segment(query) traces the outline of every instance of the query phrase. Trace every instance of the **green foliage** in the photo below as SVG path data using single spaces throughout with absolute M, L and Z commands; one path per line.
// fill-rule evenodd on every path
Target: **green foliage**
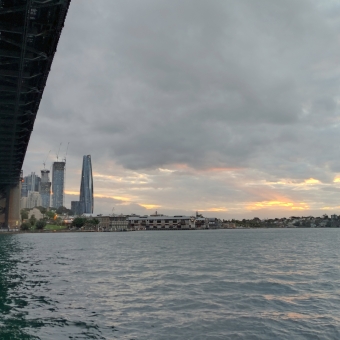
M 81 217 L 79 217 L 75 218 L 72 222 L 72 226 L 74 226 L 78 228 L 81 228 L 86 223 L 86 219 Z
M 50 211 L 46 211 L 45 215 L 50 219 L 54 219 L 55 215 L 56 215 L 55 211 L 51 210 Z
M 60 226 L 48 224 L 48 225 L 45 226 L 44 230 L 51 231 L 58 230 L 62 230 L 67 229 L 67 226 Z
M 59 226 L 62 224 L 62 219 L 59 217 L 56 218 L 54 223 Z
M 36 208 L 39 209 L 42 214 L 46 214 L 47 210 L 45 207 L 39 206 Z
M 23 222 L 25 223 L 22 223 L 21 228 L 21 230 L 25 231 L 30 229 L 31 228 L 31 224 L 27 222 Z
M 21 217 L 22 220 L 27 219 L 28 219 L 28 211 L 24 209 L 23 209 L 20 211 Z
M 40 220 L 36 222 L 36 229 L 42 230 L 46 226 L 46 222 L 44 220 Z
M 34 213 L 33 216 L 32 214 L 29 220 L 30 225 L 31 223 L 31 226 L 34 226 L 37 220 L 35 217 Z
M 68 215 L 73 215 L 73 214 L 72 210 L 68 209 L 65 207 L 62 206 L 60 207 L 56 210 L 56 213 L 59 215 L 65 214 Z
M 100 222 L 97 218 L 93 218 L 91 219 L 87 219 L 85 223 L 88 225 L 95 226 L 99 224 Z

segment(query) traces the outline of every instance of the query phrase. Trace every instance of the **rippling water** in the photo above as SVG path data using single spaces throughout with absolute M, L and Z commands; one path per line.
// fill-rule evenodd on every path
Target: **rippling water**
M 340 229 L 305 229 L 263 230 L 230 230 L 112 233 L 87 233 L 0 235 L 0 339 L 271 339 L 340 339 L 340 290 L 339 249 Z

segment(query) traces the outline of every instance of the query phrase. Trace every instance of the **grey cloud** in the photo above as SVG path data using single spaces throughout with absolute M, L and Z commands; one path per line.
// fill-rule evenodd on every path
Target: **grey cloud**
M 170 167 L 176 164 L 184 164 L 193 169 L 234 168 L 248 169 L 255 177 L 276 181 L 283 177 L 298 181 L 312 177 L 329 184 L 340 169 L 336 147 L 340 142 L 338 130 L 339 112 L 339 66 L 340 48 L 338 47 L 339 7 L 331 1 L 288 0 L 284 2 L 264 0 L 221 1 L 185 0 L 161 1 L 157 0 L 97 1 L 95 8 L 90 0 L 72 3 L 44 95 L 28 154 L 34 155 L 35 150 L 57 148 L 60 141 L 70 141 L 69 165 L 70 181 L 75 188 L 79 186 L 77 176 L 71 173 L 80 168 L 82 154 L 92 154 L 97 172 L 105 172 L 109 161 L 131 170 L 152 172 L 159 167 Z M 213 189 L 219 193 L 220 180 L 213 176 L 212 180 L 197 186 L 196 196 L 213 195 Z M 240 194 L 234 182 L 227 182 L 223 190 L 231 186 L 229 197 L 245 202 L 249 193 Z M 194 185 L 193 174 L 187 177 L 178 172 L 177 176 Z M 25 163 L 27 168 L 34 162 L 33 157 Z M 156 182 L 155 187 L 162 187 L 162 182 Z M 221 192 L 220 201 L 226 201 Z

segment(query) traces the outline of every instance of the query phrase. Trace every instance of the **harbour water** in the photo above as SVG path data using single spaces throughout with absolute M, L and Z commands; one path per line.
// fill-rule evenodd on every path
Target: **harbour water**
M 340 229 L 261 229 L 257 230 L 224 230 L 112 233 L 69 233 L 0 235 L 0 339 L 136 339 L 286 339 L 340 339 Z

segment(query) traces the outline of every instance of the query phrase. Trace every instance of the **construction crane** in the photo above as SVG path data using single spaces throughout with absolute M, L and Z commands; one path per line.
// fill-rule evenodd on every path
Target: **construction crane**
M 58 151 L 56 155 L 57 156 L 57 160 L 58 162 L 59 151 L 60 153 L 60 148 L 62 144 L 62 141 L 59 146 L 59 147 Z
M 66 152 L 64 157 L 64 161 L 66 164 L 66 159 L 67 155 L 70 142 L 68 142 Z
M 43 161 L 44 169 L 45 171 L 45 165 L 51 151 L 50 149 L 49 152 L 45 160 Z
M 63 161 L 65 162 L 64 173 L 64 184 L 66 187 L 66 159 L 67 155 L 70 142 L 68 142 L 65 155 Z M 65 190 L 63 193 L 63 202 L 65 202 Z

